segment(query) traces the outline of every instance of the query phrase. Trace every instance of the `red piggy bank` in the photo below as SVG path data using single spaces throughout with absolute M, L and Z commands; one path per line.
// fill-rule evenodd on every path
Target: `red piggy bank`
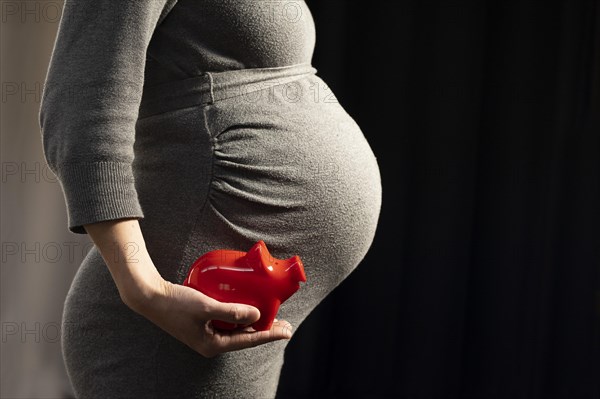
M 217 250 L 211 251 L 199 257 L 193 264 L 183 285 L 191 287 L 221 302 L 247 304 L 258 308 L 261 314 L 260 319 L 251 325 L 257 331 L 270 329 L 280 305 L 299 289 L 299 282 L 306 282 L 306 277 L 301 260 L 297 255 L 285 260 L 273 258 L 268 251 L 265 243 L 261 240 L 254 244 L 248 252 L 229 250 Z M 212 320 L 213 326 L 219 329 L 230 330 L 241 326 L 239 325 L 217 320 Z

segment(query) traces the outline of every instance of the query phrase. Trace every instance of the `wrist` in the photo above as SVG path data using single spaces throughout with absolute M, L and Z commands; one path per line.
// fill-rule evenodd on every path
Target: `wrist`
M 130 273 L 123 274 L 115 281 L 121 297 L 124 303 L 133 310 L 139 313 L 144 313 L 149 308 L 153 307 L 153 305 L 159 298 L 163 296 L 165 280 L 160 275 L 152 263 L 140 265 L 138 268 L 133 269 Z

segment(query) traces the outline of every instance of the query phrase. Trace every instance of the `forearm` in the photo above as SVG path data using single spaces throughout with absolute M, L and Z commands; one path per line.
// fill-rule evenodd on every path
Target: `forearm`
M 281 320 L 274 323 L 269 331 L 249 331 L 245 329 L 223 333 L 213 328 L 209 320 L 218 320 L 241 325 L 249 325 L 259 320 L 261 314 L 257 308 L 245 304 L 225 303 L 213 299 L 194 289 L 164 280 L 154 265 L 147 251 L 141 230 L 137 219 L 118 219 L 97 223 L 85 224 L 84 227 L 100 251 L 118 288 L 121 297 L 125 304 L 201 355 L 211 357 L 219 353 L 247 348 L 277 340 L 291 338 L 291 324 Z
M 123 301 L 132 308 L 137 310 L 146 302 L 150 301 L 159 291 L 162 278 L 154 265 L 146 248 L 144 239 L 137 219 L 119 219 L 84 225 L 86 230 L 98 248 L 111 274 Z

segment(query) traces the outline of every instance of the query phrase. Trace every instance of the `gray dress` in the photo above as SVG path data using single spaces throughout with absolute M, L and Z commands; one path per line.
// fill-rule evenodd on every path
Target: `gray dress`
M 310 65 L 315 42 L 314 22 L 304 1 L 211 0 L 66 0 L 42 99 L 40 122 L 46 160 L 61 182 L 69 215 L 68 228 L 75 233 L 85 233 L 84 224 L 127 217 L 139 217 L 149 253 L 164 279 L 181 284 L 195 258 L 213 249 L 247 250 L 258 240 L 263 239 L 274 257 L 301 256 L 308 282 L 279 309 L 278 318 L 290 321 L 296 330 L 312 310 L 357 267 L 371 246 L 381 208 L 381 182 L 377 161 L 361 130 Z M 62 338 L 65 365 L 78 398 L 271 398 L 275 396 L 287 341 L 283 340 L 206 359 L 124 305 L 104 262 L 94 246 L 82 263 L 72 284 L 64 308 Z

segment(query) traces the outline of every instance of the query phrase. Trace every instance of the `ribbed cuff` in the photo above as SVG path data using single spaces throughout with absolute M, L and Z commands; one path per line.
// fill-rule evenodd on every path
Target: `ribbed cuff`
M 57 165 L 57 173 L 66 201 L 68 217 L 68 227 L 71 232 L 79 234 L 87 234 L 83 225 L 102 221 L 126 218 L 143 218 L 143 213 L 139 203 L 133 177 L 132 167 L 130 163 L 104 162 L 97 162 L 93 163 L 68 163 Z

